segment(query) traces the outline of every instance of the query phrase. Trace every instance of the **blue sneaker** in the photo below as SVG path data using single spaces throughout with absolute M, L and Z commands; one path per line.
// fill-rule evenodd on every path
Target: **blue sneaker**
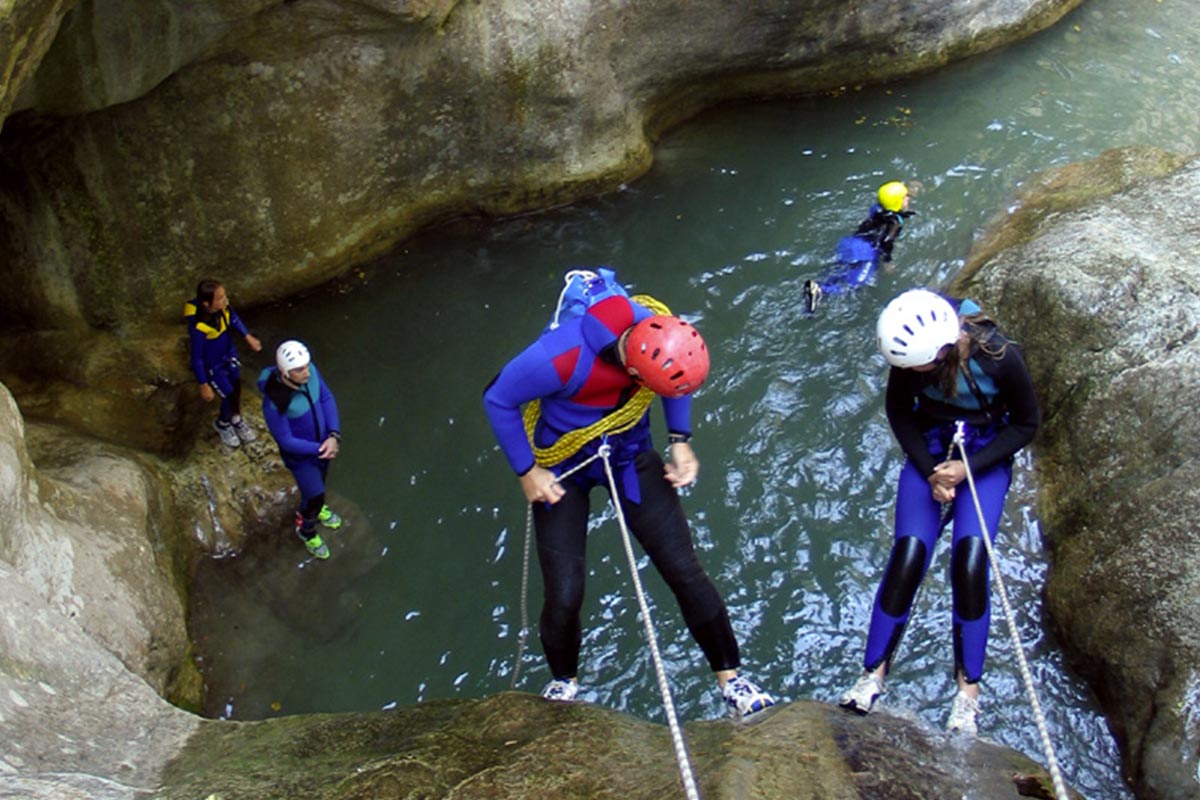
M 570 680 L 554 679 L 542 690 L 542 697 L 548 700 L 559 702 L 571 702 L 576 698 L 579 688 L 577 682 Z
M 775 700 L 750 680 L 742 676 L 738 676 L 728 680 L 722 690 L 723 698 L 731 715 L 738 718 L 745 718 L 762 711 L 775 704 Z

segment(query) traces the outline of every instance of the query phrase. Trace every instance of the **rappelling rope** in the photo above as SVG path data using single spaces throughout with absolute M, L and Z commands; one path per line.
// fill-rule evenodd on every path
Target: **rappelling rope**
M 987 527 L 965 448 L 964 422 L 958 420 L 952 444 L 957 446 L 961 455 L 967 480 L 978 517 L 983 540 L 986 548 L 993 575 L 1003 609 L 1027 695 L 1033 710 L 1035 720 L 1054 786 L 1057 800 L 1069 800 L 1043 714 L 1037 695 L 1004 583 L 1001 576 L 998 562 Z
M 659 650 L 655 631 L 637 568 L 636 561 L 622 509 L 618 497 L 615 479 L 608 456 L 610 445 L 604 444 L 600 449 L 619 526 L 621 531 L 623 544 L 629 564 L 630 572 L 643 621 L 644 630 L 654 664 L 659 687 L 685 792 L 689 800 L 699 800 L 699 794 L 694 779 L 688 753 L 677 718 L 665 670 Z
M 689 800 L 700 800 L 695 782 L 688 753 L 678 721 L 645 595 L 636 566 L 636 561 L 622 509 L 618 500 L 617 488 L 609 459 L 612 447 L 605 443 L 590 457 L 558 477 L 558 483 L 598 458 L 602 458 L 626 554 L 647 640 L 651 653 L 684 789 Z M 532 532 L 532 502 L 527 510 L 521 593 L 521 627 L 515 664 L 509 688 L 515 688 L 519 677 L 528 632 L 527 591 Z
M 518 646 L 512 678 L 510 682 L 510 688 L 515 688 L 518 681 L 529 629 L 527 600 L 531 545 L 533 534 L 533 503 L 527 503 L 527 509 L 522 572 L 520 609 L 521 617 L 521 626 L 518 639 Z M 601 456 L 599 451 L 556 478 L 556 482 L 560 484 L 563 479 L 580 470 Z

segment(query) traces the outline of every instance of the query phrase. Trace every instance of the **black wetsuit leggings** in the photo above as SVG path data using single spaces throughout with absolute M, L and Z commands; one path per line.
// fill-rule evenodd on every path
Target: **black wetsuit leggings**
M 644 451 L 637 456 L 636 467 L 642 502 L 634 504 L 622 498 L 622 508 L 629 528 L 675 595 L 688 628 L 714 671 L 738 668 L 739 651 L 724 602 L 695 554 L 690 529 L 676 490 L 665 480 L 663 460 L 655 451 Z M 569 478 L 562 484 L 566 494 L 553 506 L 539 502 L 533 507 L 538 551 L 544 586 L 544 603 L 540 619 L 540 638 L 553 677 L 563 679 L 577 676 L 582 633 L 580 615 L 584 594 L 586 567 L 586 544 L 590 489 Z

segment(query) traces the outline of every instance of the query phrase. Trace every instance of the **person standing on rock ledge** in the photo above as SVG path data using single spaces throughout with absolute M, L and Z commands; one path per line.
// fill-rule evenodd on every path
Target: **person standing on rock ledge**
M 260 375 L 258 385 L 263 395 L 263 416 L 279 448 L 283 462 L 295 478 L 300 494 L 300 504 L 295 517 L 295 533 L 317 559 L 327 559 L 331 553 L 316 528 L 318 522 L 328 530 L 338 530 L 343 520 L 325 504 L 325 486 L 329 463 L 339 454 L 341 437 L 338 410 L 334 396 L 312 361 L 308 348 L 298 340 L 287 340 L 276 349 L 276 366 L 265 368 Z
M 951 560 L 953 645 L 957 686 L 946 729 L 975 736 L 979 711 L 979 690 L 990 623 L 989 560 L 975 505 L 966 485 L 966 469 L 959 449 L 951 444 L 961 422 L 973 480 L 989 536 L 995 536 L 1011 481 L 1014 455 L 1032 441 L 1039 425 L 1039 411 L 1030 376 L 1017 345 L 1005 338 L 972 300 L 951 301 L 923 288 L 901 293 L 886 306 L 877 322 L 877 345 L 890 366 L 885 403 L 890 426 L 906 457 L 898 482 L 893 548 L 873 605 L 862 676 L 839 700 L 842 707 L 865 716 L 884 691 L 884 679 L 907 623 L 916 592 L 930 564 L 936 541 L 947 519 L 953 521 Z
M 231 331 L 241 334 L 254 352 L 261 351 L 261 344 L 229 306 L 226 290 L 218 280 L 204 279 L 198 285 L 195 298 L 184 305 L 184 317 L 188 327 L 192 368 L 198 382 L 201 399 L 207 403 L 219 395 L 221 402 L 218 419 L 212 424 L 225 445 L 233 449 L 258 438 L 241 414 L 241 392 L 240 366 Z
M 740 673 L 739 649 L 725 603 L 696 556 L 692 536 L 677 490 L 694 482 L 700 467 L 691 447 L 690 396 L 706 379 L 709 366 L 708 352 L 697 330 L 684 320 L 648 309 L 651 298 L 630 298 L 609 269 L 569 271 L 554 320 L 534 343 L 509 362 L 484 390 L 484 406 L 494 434 L 520 482 L 526 500 L 531 503 L 544 590 L 539 636 L 553 677 L 541 694 L 552 701 L 572 701 L 579 691 L 577 675 L 582 636 L 580 615 L 584 594 L 590 492 L 595 486 L 616 484 L 610 491 L 631 531 L 675 595 L 688 628 L 713 670 L 725 705 L 733 715 L 743 718 L 775 704 L 773 698 Z M 649 407 L 656 395 L 662 400 L 669 432 L 670 463 L 664 463 L 651 441 Z M 611 451 L 600 459 L 602 445 Z M 534 414 L 521 412 L 528 403 Z

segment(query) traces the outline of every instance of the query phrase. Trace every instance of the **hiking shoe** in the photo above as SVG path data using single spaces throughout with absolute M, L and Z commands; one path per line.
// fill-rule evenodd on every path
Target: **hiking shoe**
M 218 420 L 213 423 L 213 428 L 217 431 L 223 444 L 231 448 L 236 448 L 240 446 L 241 440 L 231 423 Z
M 884 693 L 883 682 L 872 673 L 862 674 L 851 689 L 842 695 L 839 705 L 843 708 L 863 716 L 870 713 L 877 698 Z
M 231 426 L 241 442 L 246 443 L 254 442 L 257 438 L 255 431 L 242 417 L 239 416 L 232 419 Z
M 574 700 L 578 693 L 579 688 L 577 682 L 570 680 L 554 679 L 542 690 L 542 697 L 548 700 L 559 702 L 569 702 Z
M 981 709 L 978 700 L 958 690 L 953 700 L 949 717 L 946 726 L 947 731 L 960 733 L 973 737 L 977 735 L 977 723 L 976 719 Z
M 803 292 L 806 308 L 809 314 L 814 312 L 822 295 L 822 290 L 819 284 L 808 278 L 803 285 Z
M 746 677 L 737 676 L 727 681 L 722 690 L 722 695 L 731 715 L 741 719 L 762 711 L 775 704 L 775 700 Z
M 332 530 L 337 530 L 342 526 L 343 522 L 341 517 L 330 509 L 327 505 L 323 505 L 317 516 L 318 521 L 326 528 Z
M 319 534 L 315 534 L 310 538 L 306 538 L 301 530 L 297 529 L 297 535 L 304 543 L 309 553 L 318 559 L 324 560 L 330 558 L 330 552 L 328 548 L 321 538 Z

